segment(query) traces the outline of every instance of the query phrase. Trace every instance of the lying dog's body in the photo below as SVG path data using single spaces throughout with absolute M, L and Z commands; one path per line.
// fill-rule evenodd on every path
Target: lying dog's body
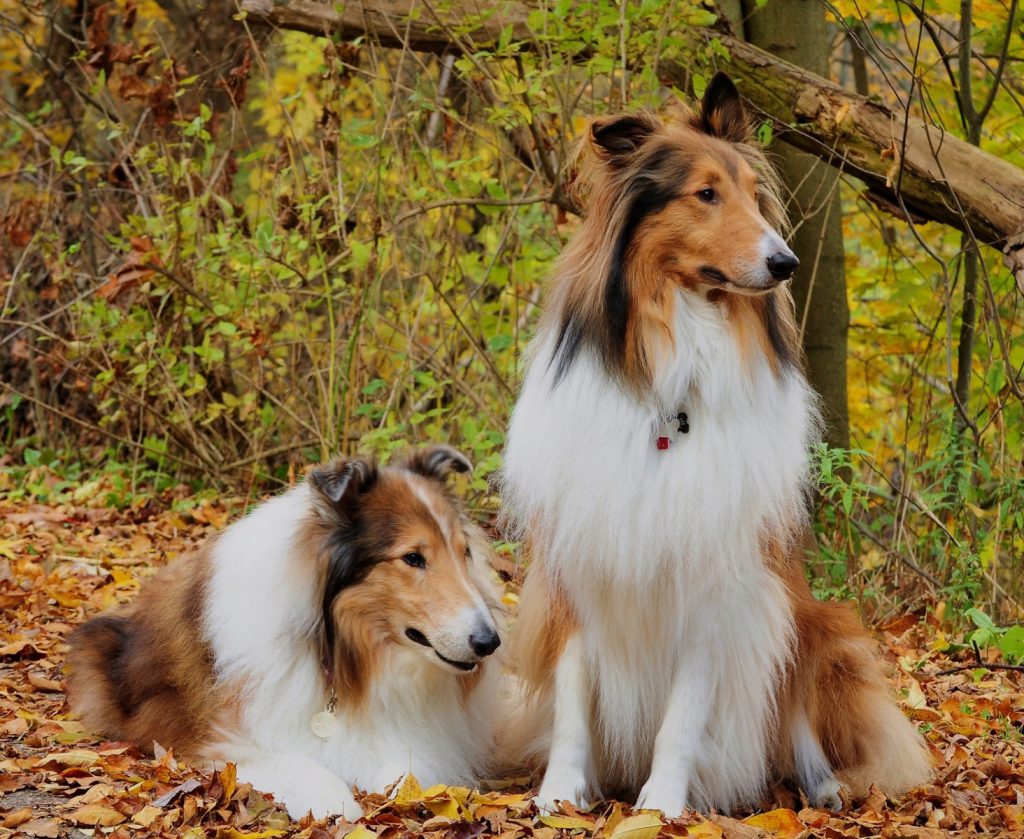
M 210 541 L 195 555 L 175 561 L 145 586 L 133 604 L 90 621 L 73 635 L 69 687 L 73 706 L 94 730 L 149 746 L 155 741 L 203 763 L 235 762 L 239 778 L 275 795 L 293 814 L 360 816 L 351 787 L 380 791 L 409 771 L 425 783 L 471 784 L 494 760 L 492 720 L 497 710 L 498 663 L 487 657 L 500 643 L 494 621 L 497 601 L 487 562 L 490 550 L 482 533 L 463 516 L 442 482 L 449 469 L 468 470 L 466 458 L 445 446 L 416 453 L 399 467 L 378 468 L 362 460 L 339 461 L 316 469 L 305 483 L 266 503 Z
M 919 735 L 891 701 L 868 638 L 848 607 L 814 601 L 803 574 L 809 483 L 808 451 L 819 429 L 816 399 L 803 376 L 790 296 L 782 281 L 797 263 L 778 233 L 783 214 L 773 177 L 760 151 L 747 144 L 749 126 L 732 83 L 720 75 L 709 85 L 702 112 L 671 127 L 650 113 L 598 120 L 591 128 L 588 213 L 560 262 L 508 435 L 503 492 L 506 509 L 531 558 L 517 625 L 516 658 L 535 702 L 527 725 L 538 732 L 532 746 L 548 764 L 538 798 L 545 807 L 624 789 L 638 796 L 638 805 L 677 814 L 687 805 L 724 811 L 755 802 L 775 778 L 797 779 L 815 805 L 839 805 L 837 776 L 857 794 L 875 782 L 893 794 L 927 778 L 928 756 Z

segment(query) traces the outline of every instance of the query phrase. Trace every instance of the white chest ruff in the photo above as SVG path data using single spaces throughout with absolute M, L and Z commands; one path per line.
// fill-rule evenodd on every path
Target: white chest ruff
M 677 356 L 664 366 L 648 401 L 639 400 L 610 378 L 594 355 L 582 351 L 556 386 L 552 373 L 552 336 L 541 336 L 511 423 L 505 461 L 504 500 L 511 519 L 561 585 L 577 612 L 596 693 L 606 782 L 627 784 L 645 776 L 672 679 L 686 651 L 699 647 L 708 651 L 715 698 L 692 793 L 695 802 L 728 808 L 760 786 L 766 761 L 766 728 L 774 713 L 774 689 L 793 644 L 792 616 L 783 584 L 766 568 L 760 552 L 765 535 L 785 532 L 802 519 L 809 444 L 816 430 L 815 400 L 802 376 L 793 369 L 777 375 L 765 363 L 753 369 L 743 365 L 736 347 L 708 311 L 681 313 Z M 679 407 L 686 410 L 689 432 L 676 434 L 666 449 L 656 444 L 666 418 Z

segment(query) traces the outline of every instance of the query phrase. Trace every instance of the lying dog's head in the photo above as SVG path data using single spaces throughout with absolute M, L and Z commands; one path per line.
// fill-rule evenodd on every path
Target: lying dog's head
M 471 672 L 501 644 L 493 612 L 497 608 L 487 562 L 488 545 L 480 530 L 465 517 L 444 482 L 450 472 L 468 472 L 472 466 L 464 456 L 448 446 L 436 446 L 418 451 L 394 466 L 382 467 L 363 459 L 339 459 L 315 469 L 308 478 L 314 505 L 315 551 L 323 568 L 322 619 L 322 646 L 327 664 L 346 697 L 358 699 L 365 692 L 374 665 L 392 644 L 416 651 L 439 668 L 455 674 Z

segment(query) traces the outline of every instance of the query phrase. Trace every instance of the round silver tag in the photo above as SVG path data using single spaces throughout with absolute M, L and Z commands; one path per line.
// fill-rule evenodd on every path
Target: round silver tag
M 327 710 L 323 710 L 313 715 L 310 721 L 310 727 L 313 733 L 319 738 L 326 740 L 330 739 L 336 735 L 340 729 L 340 725 L 335 714 Z

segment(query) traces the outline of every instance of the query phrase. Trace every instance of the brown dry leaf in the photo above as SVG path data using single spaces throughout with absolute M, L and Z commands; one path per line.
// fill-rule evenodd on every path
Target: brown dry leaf
M 57 819 L 51 818 L 47 819 L 35 819 L 21 825 L 19 829 L 22 833 L 41 839 L 56 839 L 59 837 L 61 824 Z
M 126 816 L 114 809 L 97 804 L 88 804 L 79 808 L 71 814 L 70 819 L 80 825 L 93 827 L 102 826 L 107 827 L 117 825 L 126 820 Z
M 29 807 L 24 807 L 6 814 L 0 822 L 0 826 L 7 828 L 15 828 L 26 822 L 30 821 L 33 817 L 33 810 Z
M 709 819 L 721 828 L 723 839 L 761 839 L 761 835 L 758 829 L 735 819 L 729 817 L 718 815 L 712 815 Z
M 151 805 L 147 805 L 132 816 L 132 823 L 137 824 L 143 827 L 149 827 L 154 821 L 164 813 L 162 809 Z

